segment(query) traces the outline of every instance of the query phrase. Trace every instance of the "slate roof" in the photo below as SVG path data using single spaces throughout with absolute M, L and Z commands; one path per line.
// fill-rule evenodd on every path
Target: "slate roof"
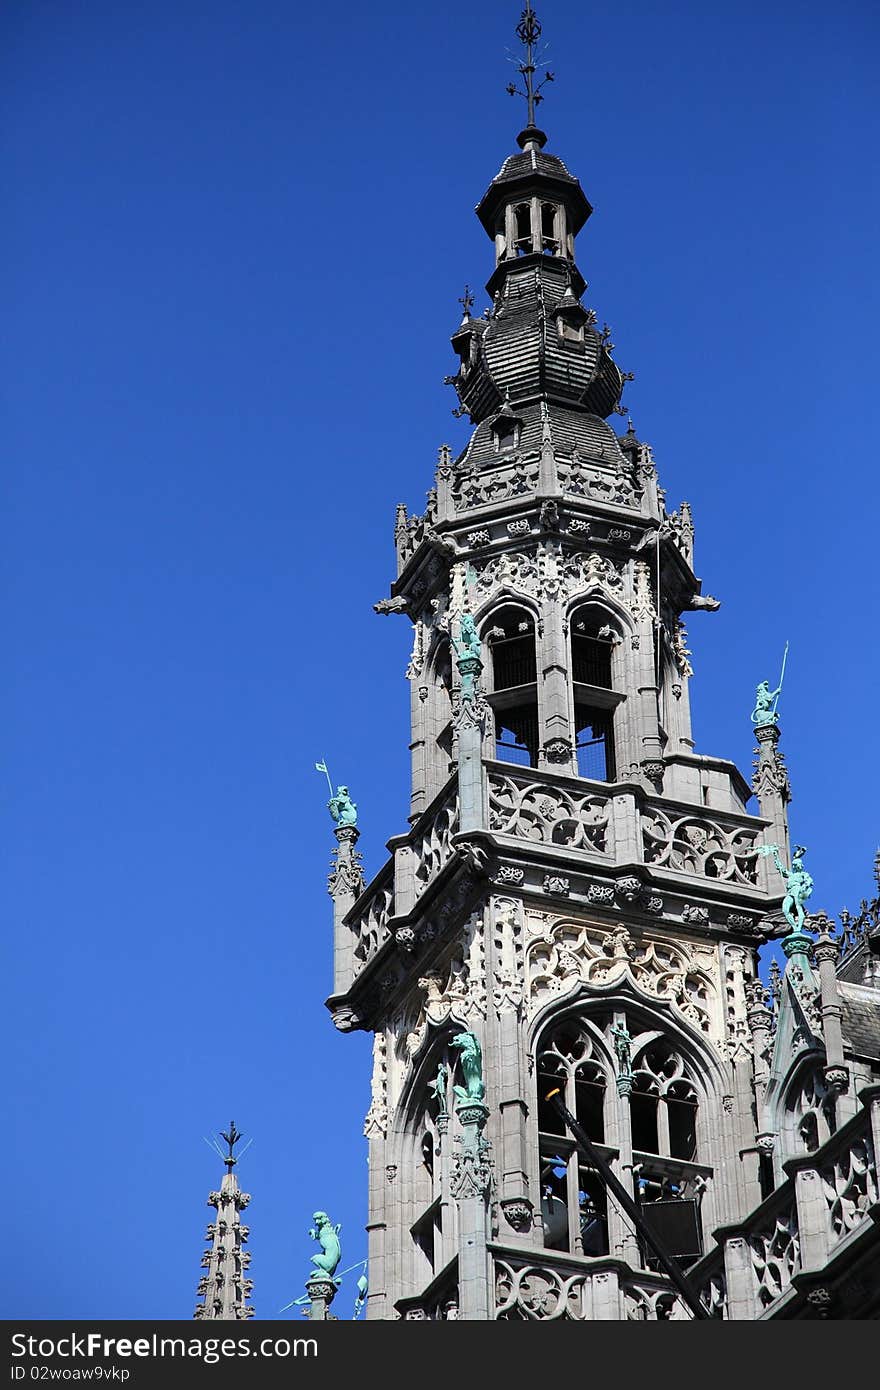
M 550 435 L 554 453 L 560 456 L 570 456 L 575 449 L 583 450 L 586 455 L 608 464 L 617 462 L 625 466 L 626 460 L 614 431 L 600 417 L 551 404 L 548 408 Z M 457 461 L 457 466 L 474 466 L 478 468 L 500 463 L 503 457 L 496 451 L 491 420 L 485 420 L 477 427 L 468 445 Z M 541 404 L 536 402 L 522 408 L 514 408 L 514 412 L 523 424 L 517 454 L 534 453 L 541 449 L 542 419 Z
M 840 981 L 838 986 L 842 1010 L 841 1024 L 845 1045 L 856 1055 L 880 1060 L 880 991 L 869 987 Z

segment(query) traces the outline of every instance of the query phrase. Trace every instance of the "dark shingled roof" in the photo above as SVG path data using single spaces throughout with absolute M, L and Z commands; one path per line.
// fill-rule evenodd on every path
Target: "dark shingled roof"
M 859 1056 L 880 1059 L 880 991 L 869 987 L 842 982 L 838 985 L 842 1010 L 841 1024 L 845 1045 Z
M 548 407 L 550 435 L 555 455 L 570 456 L 576 448 L 587 456 L 608 464 L 626 464 L 618 438 L 606 422 L 597 416 L 563 408 L 554 404 Z M 502 462 L 505 456 L 496 452 L 491 419 L 478 425 L 466 448 L 456 461 L 457 466 L 483 467 Z M 522 431 L 518 453 L 526 454 L 541 449 L 542 416 L 540 403 L 534 403 L 519 409 L 514 406 L 514 413 L 522 422 Z
M 509 156 L 504 162 L 493 182 L 497 183 L 522 176 L 534 172 L 538 172 L 569 181 L 573 184 L 579 182 L 570 173 L 561 159 L 542 150 L 529 149 Z

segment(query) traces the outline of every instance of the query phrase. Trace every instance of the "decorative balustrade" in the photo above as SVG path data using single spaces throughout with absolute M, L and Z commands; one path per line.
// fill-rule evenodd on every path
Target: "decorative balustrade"
M 572 786 L 560 787 L 557 778 L 537 780 L 531 769 L 519 774 L 500 775 L 494 773 L 489 776 L 489 829 L 528 840 L 601 854 L 607 853 L 611 807 L 610 798 L 587 790 L 575 790 Z
M 557 460 L 557 473 L 561 490 L 566 494 L 637 509 L 640 505 L 644 490 L 631 468 L 621 460 L 609 460 L 605 465 L 591 464 L 576 457 L 570 462 Z
M 454 512 L 460 513 L 522 496 L 534 494 L 537 488 L 540 464 L 538 460 L 516 459 L 497 468 L 461 473 L 455 477 L 451 490 Z
M 453 838 L 459 826 L 457 782 L 452 779 L 440 797 L 433 802 L 408 835 L 395 843 L 407 855 L 412 867 L 413 884 L 409 894 L 414 890 L 415 901 L 440 872 L 454 852 Z M 389 923 L 396 913 L 405 914 L 413 901 L 402 904 L 400 884 L 395 882 L 395 864 L 393 860 L 386 864 L 355 905 L 347 920 L 356 937 L 355 956 L 363 965 L 370 961 L 390 935 Z
M 812 1280 L 836 1259 L 844 1242 L 859 1240 L 858 1230 L 874 1233 L 880 1199 L 875 1137 L 880 1128 L 876 1114 L 872 1126 L 872 1110 L 880 1111 L 880 1085 L 861 1090 L 862 1109 L 814 1153 L 784 1164 L 790 1175 L 740 1226 L 726 1228 L 717 1233 L 720 1244 L 691 1269 L 690 1276 L 713 1316 L 750 1320 L 772 1317 L 800 1296 L 799 1276 L 806 1275 Z
M 497 833 L 600 855 L 610 854 L 617 843 L 623 858 L 641 859 L 647 865 L 738 886 L 758 888 L 758 857 L 754 851 L 763 838 L 763 825 L 759 820 L 715 811 L 684 811 L 631 788 L 577 778 L 563 778 L 557 773 L 494 762 L 489 765 L 489 828 Z M 635 844 L 627 840 L 635 830 Z
M 739 822 L 726 821 L 715 813 L 710 817 L 704 814 L 673 815 L 652 805 L 642 811 L 641 828 L 644 862 L 651 865 L 665 866 L 680 872 L 755 887 L 758 882 L 758 859 L 755 851 L 761 837 L 761 826 L 748 827 Z
M 689 1319 L 692 1315 L 665 1278 L 647 1271 L 635 1272 L 619 1259 L 575 1260 L 549 1252 L 523 1252 L 515 1255 L 506 1251 L 494 1256 L 494 1317 L 498 1320 L 538 1321 L 672 1320 Z
M 411 838 L 411 847 L 417 861 L 415 875 L 419 894 L 434 879 L 454 852 L 452 838 L 459 827 L 459 808 L 457 787 L 453 786 L 436 809 L 428 807 L 429 823 L 420 831 L 419 826 L 415 827 L 415 838 Z
M 371 960 L 390 935 L 388 923 L 394 912 L 394 884 L 393 863 L 388 863 L 356 906 L 357 912 L 349 917 L 348 921 L 356 937 L 355 956 L 364 964 Z

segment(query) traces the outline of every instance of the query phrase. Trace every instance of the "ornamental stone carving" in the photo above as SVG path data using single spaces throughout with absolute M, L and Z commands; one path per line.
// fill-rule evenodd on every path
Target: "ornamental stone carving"
M 498 868 L 495 875 L 494 880 L 498 885 L 522 885 L 524 878 L 524 870 L 518 866 L 502 864 Z
M 501 1202 L 502 1211 L 507 1222 L 517 1233 L 524 1234 L 532 1227 L 532 1210 L 531 1203 L 524 1199 L 508 1199 Z
M 727 827 L 706 817 L 689 815 L 674 819 L 654 807 L 645 809 L 642 815 L 642 837 L 645 862 L 653 866 L 666 866 L 679 872 L 753 886 L 757 884 L 756 850 L 758 831 L 732 824 Z
M 605 854 L 609 819 L 609 799 L 585 792 L 581 793 L 542 783 L 521 783 L 513 777 L 492 774 L 490 778 L 490 829 L 498 833 L 516 836 L 527 840 L 587 850 L 593 853 Z
M 378 1032 L 374 1035 L 373 1050 L 373 1067 L 371 1083 L 371 1104 L 366 1116 L 364 1126 L 364 1133 L 367 1138 L 379 1137 L 384 1138 L 387 1132 L 388 1118 L 387 1089 L 387 1046 L 384 1032 Z
M 718 990 L 708 968 L 698 965 L 694 950 L 685 943 L 672 943 L 644 937 L 635 943 L 623 925 L 612 932 L 597 925 L 563 918 L 539 918 L 529 913 L 525 949 L 526 998 L 529 1015 L 536 1013 L 549 999 L 573 993 L 583 985 L 604 988 L 628 978 L 637 992 L 652 1001 L 666 1000 L 699 1031 L 709 1034 Z
M 570 891 L 570 881 L 567 877 L 556 875 L 545 875 L 543 882 L 543 890 L 548 894 L 560 896 L 567 896 Z

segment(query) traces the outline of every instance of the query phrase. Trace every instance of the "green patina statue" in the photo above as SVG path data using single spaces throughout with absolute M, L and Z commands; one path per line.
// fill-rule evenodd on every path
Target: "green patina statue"
M 774 844 L 758 847 L 758 854 L 765 858 L 772 854 L 776 866 L 786 885 L 786 894 L 782 905 L 782 909 L 792 933 L 803 931 L 805 922 L 804 904 L 813 891 L 813 878 L 803 867 L 803 857 L 806 852 L 805 846 L 797 846 L 793 852 L 791 868 L 786 868 L 781 860 L 779 847 Z
M 757 727 L 775 724 L 778 720 L 778 699 L 782 690 L 789 647 L 790 643 L 786 642 L 782 663 L 779 685 L 775 691 L 770 690 L 768 681 L 759 682 L 756 693 L 755 706 L 750 717 L 753 724 Z
M 461 678 L 461 698 L 464 703 L 474 702 L 477 691 L 477 678 L 482 670 L 481 641 L 471 612 L 465 612 L 461 615 L 458 642 L 450 635 L 456 651 L 458 668 Z
M 465 1031 L 450 1039 L 450 1045 L 461 1049 L 461 1064 L 465 1087 L 454 1085 L 454 1091 L 459 1102 L 465 1104 L 483 1101 L 485 1096 L 485 1086 L 482 1075 L 482 1054 L 479 1040 L 474 1033 Z
M 341 1224 L 333 1225 L 325 1212 L 318 1211 L 313 1214 L 314 1225 L 309 1231 L 309 1236 L 321 1244 L 321 1253 L 311 1256 L 311 1262 L 315 1267 L 310 1277 L 319 1279 L 322 1274 L 332 1280 L 341 1258 L 341 1246 L 339 1238 Z
M 339 785 L 336 794 L 328 801 L 328 808 L 333 819 L 337 826 L 355 826 L 357 822 L 357 808 L 355 803 L 351 800 L 347 786 Z
M 481 660 L 481 642 L 472 613 L 466 612 L 461 615 L 459 641 L 457 645 L 457 653 L 460 660 L 465 659 Z
M 774 691 L 770 691 L 769 682 L 765 680 L 759 683 L 756 693 L 755 707 L 750 717 L 754 725 L 760 726 L 778 722 L 778 711 L 774 704 L 781 691 L 781 685 Z

